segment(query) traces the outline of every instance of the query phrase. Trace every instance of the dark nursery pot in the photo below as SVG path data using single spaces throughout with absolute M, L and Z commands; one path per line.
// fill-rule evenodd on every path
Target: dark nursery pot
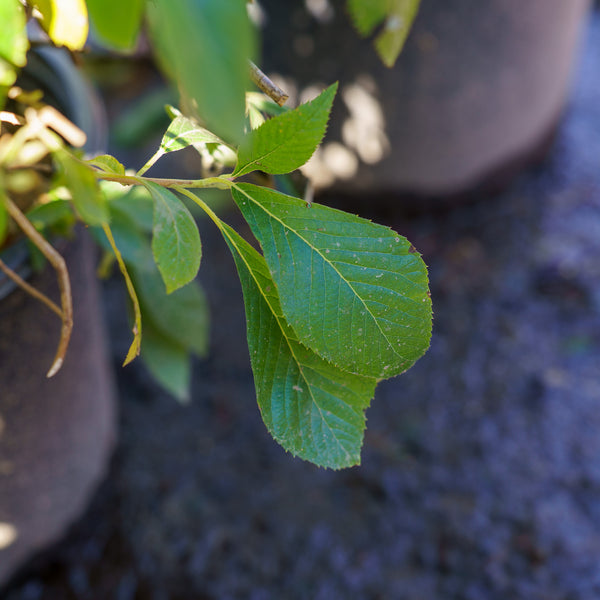
M 346 13 L 344 0 L 317 2 L 264 0 L 266 20 L 264 35 L 264 63 L 267 70 L 295 80 L 299 90 L 339 79 L 340 90 L 327 140 L 313 169 L 322 184 L 350 193 L 374 193 L 401 192 L 440 197 L 458 195 L 513 172 L 529 162 L 548 145 L 565 105 L 582 27 L 591 4 L 590 0 L 489 0 L 483 3 L 472 0 L 423 0 L 413 29 L 395 67 L 389 70 L 380 64 L 369 40 L 359 40 Z
M 105 473 L 115 440 L 115 396 L 103 325 L 98 283 L 95 276 L 94 249 L 85 231 L 77 231 L 76 239 L 59 247 L 70 273 L 74 306 L 74 331 L 63 367 L 53 379 L 44 377 L 53 360 L 60 332 L 60 320 L 45 307 L 20 289 L 13 290 L 2 274 L 0 277 L 0 449 L 0 586 L 6 583 L 11 574 L 31 556 L 59 538 L 84 509 L 94 490 Z M 49 98 L 88 134 L 88 147 L 95 149 L 102 143 L 103 129 L 98 121 L 101 111 L 97 100 L 63 53 L 45 50 L 31 58 L 27 77 L 20 85 L 47 89 Z M 31 284 L 53 298 L 58 298 L 55 272 L 48 267 L 28 280 Z M 18 246 L 2 254 L 5 262 L 22 273 L 28 270 Z

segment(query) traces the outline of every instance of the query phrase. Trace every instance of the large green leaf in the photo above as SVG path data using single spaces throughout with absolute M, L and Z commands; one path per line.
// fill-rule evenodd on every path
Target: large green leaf
M 242 285 L 246 310 L 248 341 L 259 407 L 264 421 L 270 433 L 288 452 L 319 465 L 336 469 L 359 464 L 365 424 L 364 413 L 374 393 L 376 380 L 347 373 L 325 361 L 299 342 L 283 316 L 276 288 L 263 257 L 233 230 L 223 223 L 223 233 L 234 257 Z
M 133 49 L 136 43 L 140 28 L 145 5 L 144 0 L 87 0 L 87 4 L 92 27 L 101 42 L 106 45 L 115 49 L 125 51 Z
M 235 184 L 232 189 L 233 197 L 260 243 L 270 270 L 278 289 L 284 315 L 294 329 L 301 342 L 341 368 L 354 373 L 380 378 L 392 377 L 408 369 L 428 349 L 431 333 L 431 303 L 428 290 L 427 269 L 420 256 L 406 239 L 388 228 L 340 211 L 315 204 L 309 209 L 304 201 L 249 184 Z
M 325 133 L 333 101 L 337 88 L 337 82 L 324 90 L 317 98 L 292 110 L 274 117 L 246 135 L 238 151 L 238 162 L 233 176 L 241 176 L 255 170 L 260 170 L 273 174 L 281 174 L 288 173 L 304 165 L 311 157 L 320 143 Z
M 6 88 L 14 83 L 16 76 L 16 67 L 23 67 L 26 63 L 26 53 L 29 46 L 26 31 L 26 21 L 24 8 L 18 0 L 0 0 L 0 23 L 2 23 L 2 32 L 0 36 L 0 110 L 3 106 L 6 98 Z
M 377 35 L 374 43 L 381 60 L 389 67 L 393 66 L 404 45 L 418 11 L 420 0 L 373 0 L 369 2 L 362 0 L 348 0 L 348 8 L 357 29 L 363 36 L 370 35 L 379 24 L 383 23 L 381 30 Z
M 163 67 L 175 80 L 186 98 L 196 105 L 198 115 L 203 119 L 209 129 L 228 142 L 238 143 L 242 139 L 245 110 L 245 91 L 248 81 L 248 59 L 252 57 L 256 45 L 254 31 L 247 14 L 245 3 L 238 0 L 155 0 L 148 4 L 149 23 L 158 57 Z
M 154 218 L 152 248 L 156 263 L 161 274 L 168 294 L 186 284 L 196 276 L 200 265 L 202 251 L 200 238 L 197 226 L 188 209 L 174 193 L 163 187 L 148 181 L 143 181 L 154 199 Z
M 54 152 L 54 159 L 60 165 L 65 186 L 70 190 L 73 203 L 79 215 L 86 224 L 94 226 L 109 223 L 109 214 L 104 196 L 100 190 L 93 172 L 86 166 L 78 161 L 62 148 Z

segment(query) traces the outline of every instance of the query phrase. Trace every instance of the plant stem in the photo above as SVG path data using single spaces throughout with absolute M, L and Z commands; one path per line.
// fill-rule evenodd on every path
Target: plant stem
M 174 186 L 175 191 L 176 191 L 187 197 L 204 210 L 204 211 L 220 230 L 222 230 L 221 221 L 214 211 L 199 197 L 194 194 L 187 189 L 181 186 Z
M 48 378 L 54 376 L 62 366 L 73 328 L 73 310 L 71 289 L 68 271 L 64 259 L 44 238 L 36 229 L 11 199 L 5 196 L 3 200 L 9 214 L 22 231 L 43 254 L 54 268 L 56 272 L 60 291 L 62 309 L 60 314 L 62 321 L 61 335 L 54 360 L 47 374 Z
M 0 268 L 17 286 L 21 287 L 24 291 L 44 304 L 62 319 L 62 309 L 44 294 L 28 283 L 24 280 L 1 259 L 0 260 Z
M 151 158 L 140 168 L 136 174 L 137 177 L 140 177 L 148 170 L 164 155 L 164 151 L 160 147 Z
M 264 93 L 280 106 L 285 104 L 289 97 L 284 91 L 280 88 L 264 73 L 251 61 L 249 61 L 250 67 L 250 76 L 254 84 Z
M 230 189 L 232 184 L 232 179 L 225 176 L 212 177 L 196 180 L 154 178 L 125 175 L 120 175 L 102 172 L 94 170 L 94 174 L 97 179 L 111 181 L 119 183 L 123 185 L 142 185 L 146 182 L 154 183 L 166 188 L 205 188 Z
M 113 250 L 121 272 L 125 280 L 126 286 L 133 305 L 134 313 L 134 325 L 133 330 L 134 338 L 123 365 L 124 366 L 128 364 L 140 354 L 141 348 L 142 322 L 140 304 L 132 281 L 128 272 L 124 261 L 115 241 L 111 230 L 109 226 L 104 224 L 102 228 Z

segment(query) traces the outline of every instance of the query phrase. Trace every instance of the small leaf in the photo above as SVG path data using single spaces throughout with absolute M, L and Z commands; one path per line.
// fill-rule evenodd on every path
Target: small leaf
M 145 319 L 144 324 L 144 336 L 142 341 L 141 356 L 144 363 L 156 381 L 168 392 L 181 402 L 189 402 L 191 373 L 190 358 L 189 353 L 179 344 L 156 329 L 152 323 Z
M 200 238 L 197 226 L 189 211 L 180 199 L 172 192 L 152 182 L 144 181 L 154 200 L 154 223 L 153 228 L 152 251 L 166 287 L 168 294 L 190 282 L 197 274 L 200 264 L 202 251 Z
M 0 5 L 0 22 L 2 26 L 2 33 L 0 37 L 0 86 L 11 86 L 16 79 L 16 67 L 23 67 L 26 63 L 26 53 L 29 47 L 26 31 L 26 20 L 24 8 L 18 0 L 1 0 Z M 1 90 L 0 95 L 0 110 L 3 106 L 6 96 L 6 90 Z
M 408 369 L 428 348 L 431 334 L 431 307 L 426 266 L 407 240 L 388 228 L 346 213 L 315 204 L 308 209 L 305 202 L 267 189 L 247 184 L 235 184 L 232 189 L 233 197 L 260 243 L 270 270 L 278 289 L 284 315 L 302 342 L 323 357 L 344 370 L 363 375 L 381 378 L 391 377 Z
M 125 175 L 125 167 L 114 157 L 110 155 L 100 155 L 86 161 L 90 165 L 98 168 L 104 172 L 107 173 L 119 175 Z
M 201 127 L 185 116 L 177 116 L 171 123 L 163 137 L 160 146 L 161 150 L 165 153 L 181 150 L 189 146 L 202 145 L 208 143 L 212 143 L 223 144 L 222 140 L 208 130 Z
M 93 30 L 104 45 L 117 50 L 125 51 L 132 50 L 135 46 L 141 26 L 144 8 L 144 0 L 86 0 Z
M 180 0 L 176 3 L 169 0 L 156 0 L 147 4 L 150 29 L 157 55 L 162 66 L 175 80 L 188 102 L 195 106 L 198 115 L 209 129 L 228 142 L 238 143 L 242 139 L 245 111 L 245 91 L 249 78 L 247 61 L 252 57 L 256 46 L 255 33 L 247 14 L 245 3 L 235 0 Z
M 357 29 L 364 36 L 370 35 L 379 24 L 383 23 L 382 29 L 378 34 L 375 40 L 375 47 L 381 59 L 387 67 L 392 67 L 401 51 L 415 19 L 420 5 L 420 0 L 374 0 L 368 3 L 363 0 L 348 0 L 348 8 Z
M 202 289 L 198 283 L 194 281 L 170 294 L 166 294 L 160 275 L 157 270 L 150 268 L 142 269 L 131 267 L 132 275 L 134 284 L 139 296 L 144 317 L 151 320 L 155 329 L 176 342 L 187 351 L 190 351 L 200 356 L 205 356 L 208 349 L 209 317 L 208 310 L 208 304 Z
M 81 219 L 88 225 L 102 225 L 108 223 L 109 215 L 104 196 L 99 190 L 96 179 L 91 169 L 77 161 L 63 149 L 54 152 L 54 158 L 61 168 L 65 186 L 70 190 L 73 203 Z
M 73 51 L 81 50 L 84 46 L 87 39 L 89 26 L 87 9 L 85 0 L 34 0 L 31 4 L 37 8 L 42 15 L 41 24 L 48 34 L 53 43 L 58 46 L 64 46 Z
M 243 289 L 246 312 L 248 341 L 258 402 L 265 425 L 276 440 L 288 451 L 318 465 L 336 469 L 359 464 L 365 424 L 364 413 L 374 393 L 376 380 L 347 373 L 332 365 L 298 342 L 294 332 L 283 317 L 276 288 L 263 257 L 227 225 L 222 224 L 222 231 L 234 257 Z
M 337 83 L 329 87 L 313 100 L 267 121 L 257 129 L 249 132 L 244 138 L 238 152 L 238 162 L 233 176 L 241 176 L 256 170 L 261 170 L 271 174 L 281 174 L 290 172 L 304 165 L 311 157 L 320 143 L 325 133 L 333 101 L 337 88 Z

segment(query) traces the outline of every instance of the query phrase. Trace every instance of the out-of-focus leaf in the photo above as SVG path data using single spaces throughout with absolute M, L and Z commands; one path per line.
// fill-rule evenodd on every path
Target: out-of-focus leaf
M 245 3 L 238 0 L 181 0 L 174 2 L 167 0 L 156 0 L 147 6 L 151 33 L 161 65 L 174 79 L 186 99 L 191 102 L 200 117 L 209 129 L 228 142 L 238 143 L 242 139 L 245 111 L 245 92 L 248 81 L 248 59 L 252 58 L 256 45 L 254 30 L 248 17 Z
M 159 272 L 154 268 L 140 269 L 132 266 L 132 275 L 135 287 L 138 292 L 144 317 L 152 320 L 154 327 L 164 335 L 174 340 L 185 349 L 203 357 L 206 353 L 208 348 L 208 338 L 209 326 L 208 305 L 203 291 L 198 282 L 194 281 L 170 294 L 166 293 Z
M 21 3 L 17 0 L 0 0 L 0 20 L 2 31 L 0 35 L 0 110 L 4 105 L 8 88 L 16 79 L 16 68 L 26 65 L 26 53 L 29 47 L 26 31 L 25 11 Z
M 126 51 L 134 49 L 140 29 L 144 10 L 144 0 L 87 0 L 87 4 L 93 31 L 102 43 L 117 50 Z
M 89 164 L 98 168 L 107 173 L 115 174 L 120 175 L 125 175 L 125 167 L 114 157 L 110 155 L 100 155 L 86 161 Z
M 374 43 L 379 56 L 386 66 L 392 67 L 401 51 L 415 19 L 420 5 L 420 0 L 371 0 L 367 2 L 363 0 L 348 0 L 348 9 L 358 31 L 364 36 L 370 35 L 379 24 L 384 23 L 381 30 L 377 35 Z
M 144 319 L 144 334 L 141 349 L 141 358 L 152 375 L 163 388 L 181 402 L 188 402 L 191 374 L 190 355 L 183 347 L 171 338 L 157 330 L 152 322 Z
M 89 28 L 87 7 L 85 0 L 34 0 L 31 4 L 37 8 L 42 15 L 41 24 L 48 34 L 53 43 L 58 46 L 64 46 L 74 51 L 80 50 L 84 47 L 87 37 Z
M 53 153 L 55 160 L 61 167 L 64 184 L 70 191 L 73 203 L 82 220 L 89 225 L 102 225 L 108 223 L 109 215 L 104 196 L 99 190 L 96 179 L 90 169 L 73 158 L 65 150 L 59 150 Z

